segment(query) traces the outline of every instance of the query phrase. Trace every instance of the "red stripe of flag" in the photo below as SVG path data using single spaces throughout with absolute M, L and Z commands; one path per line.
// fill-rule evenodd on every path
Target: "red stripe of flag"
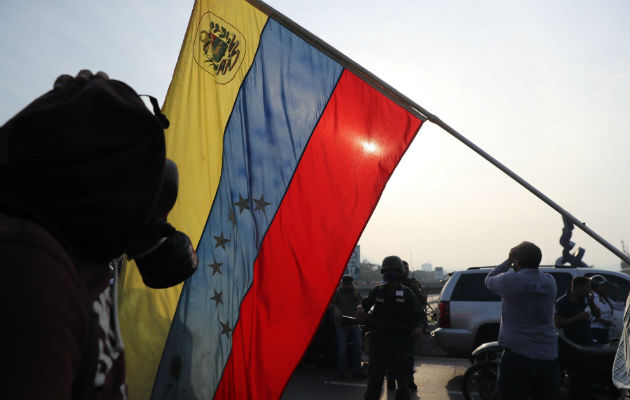
M 233 333 L 232 351 L 215 396 L 219 399 L 270 399 L 279 398 L 292 372 L 299 361 L 315 331 L 349 257 L 377 202 L 388 179 L 422 123 L 350 72 L 345 70 L 309 142 L 281 205 L 263 241 L 255 264 L 253 285 L 241 304 L 240 319 Z

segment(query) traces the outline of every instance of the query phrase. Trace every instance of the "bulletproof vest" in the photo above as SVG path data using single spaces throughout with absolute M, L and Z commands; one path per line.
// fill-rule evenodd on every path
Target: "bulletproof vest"
M 385 285 L 381 285 L 374 288 L 374 296 L 375 300 L 374 307 L 372 314 L 372 318 L 376 327 L 383 327 L 386 331 L 399 332 L 408 332 L 411 326 L 412 320 L 413 305 L 412 300 L 409 296 L 405 296 L 405 291 L 402 287 L 398 289 L 389 289 Z

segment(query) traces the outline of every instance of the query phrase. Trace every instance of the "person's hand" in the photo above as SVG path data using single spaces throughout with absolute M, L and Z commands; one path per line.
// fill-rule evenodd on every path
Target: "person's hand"
M 342 314 L 341 315 L 341 311 L 337 306 L 333 306 L 332 309 L 333 317 L 336 319 L 340 319 Z
M 591 292 L 588 292 L 587 296 L 586 294 L 586 298 L 589 304 L 592 304 L 594 301 L 594 296 L 592 290 Z
M 512 267 L 518 262 L 518 246 L 516 246 L 511 249 L 508 256 L 508 260 L 509 260 Z
M 513 263 L 516 257 L 516 253 L 517 247 L 513 247 L 515 248 L 510 249 L 508 257 L 508 260 Z
M 592 316 L 591 315 L 589 312 L 583 311 L 576 315 L 576 321 L 581 321 L 587 319 L 588 319 Z
M 608 320 L 598 319 L 598 323 L 599 322 L 606 326 L 607 327 L 609 327 L 613 325 L 613 323 L 612 322 Z
M 95 75 L 90 70 L 84 69 L 79 71 L 75 78 L 67 74 L 60 75 L 55 81 L 53 86 L 53 90 L 57 91 L 62 89 L 75 80 L 80 83 L 84 83 L 92 79 L 109 79 L 108 74 L 102 71 L 98 71 Z

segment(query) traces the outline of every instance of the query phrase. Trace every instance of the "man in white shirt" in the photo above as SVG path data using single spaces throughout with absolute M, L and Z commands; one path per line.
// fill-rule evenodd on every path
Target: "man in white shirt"
M 593 294 L 593 301 L 600 311 L 600 315 L 591 322 L 591 330 L 593 339 L 599 344 L 607 344 L 609 341 L 609 328 L 613 325 L 612 318 L 613 310 L 624 310 L 624 302 L 615 301 L 618 299 L 612 299 L 607 296 L 608 281 L 601 275 L 594 275 L 590 277 L 590 284 Z
M 499 367 L 498 376 L 498 384 L 499 398 L 507 400 L 528 399 L 556 399 L 559 391 L 559 373 L 557 335 L 554 324 L 554 304 L 557 290 L 554 277 L 538 270 L 542 255 L 541 250 L 532 242 L 523 242 L 510 250 L 508 259 L 491 271 L 486 278 L 485 283 L 488 288 L 502 297 L 502 315 L 499 336 L 499 344 L 505 348 Z

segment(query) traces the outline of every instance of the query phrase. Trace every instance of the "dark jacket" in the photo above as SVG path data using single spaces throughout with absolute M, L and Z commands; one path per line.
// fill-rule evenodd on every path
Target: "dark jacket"
M 585 346 L 593 346 L 590 319 L 584 319 L 564 328 L 563 329 L 564 335 L 570 340 L 578 344 Z M 568 290 L 563 296 L 559 297 L 556 301 L 556 307 L 555 314 L 556 314 L 566 319 L 571 318 L 584 311 L 588 305 L 586 300 L 579 303 L 575 303 L 571 301 Z
M 0 213 L 0 303 L 3 307 L 3 327 L 0 331 L 0 378 L 4 398 L 51 399 L 123 399 L 126 392 L 123 354 L 114 316 L 115 300 L 110 280 L 112 273 L 106 263 L 95 262 L 77 252 L 73 259 L 57 239 L 39 225 L 26 219 Z M 81 268 L 76 268 L 74 259 L 81 263 Z
M 62 89 L 49 92 L 34 101 L 0 128 L 0 302 L 4 309 L 0 343 L 0 381 L 3 397 L 38 399 L 120 399 L 126 396 L 122 347 L 117 327 L 116 298 L 109 261 L 123 254 L 136 234 L 154 217 L 152 213 L 162 186 L 166 159 L 164 133 L 160 123 L 131 88 L 121 81 L 94 79 L 84 83 L 74 81 Z
M 413 291 L 409 288 L 403 285 L 396 289 L 391 288 L 384 284 L 380 284 L 373 288 L 368 295 L 362 302 L 363 309 L 368 311 L 374 306 L 367 325 L 375 329 L 383 329 L 384 333 L 402 334 L 406 334 L 411 332 L 422 324 L 426 323 L 426 315 L 423 313 L 421 305 Z
M 362 297 L 357 287 L 353 287 L 350 293 L 345 292 L 343 287 L 338 287 L 335 292 L 332 299 L 331 304 L 339 308 L 341 314 L 352 317 L 356 317 L 356 307 L 361 303 Z

